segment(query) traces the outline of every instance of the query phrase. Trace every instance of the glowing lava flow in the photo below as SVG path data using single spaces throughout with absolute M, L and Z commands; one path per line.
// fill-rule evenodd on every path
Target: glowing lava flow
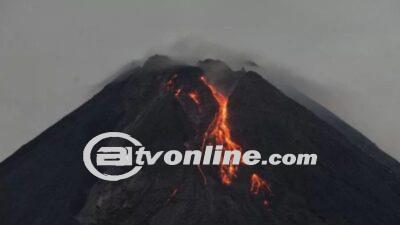
M 177 98 L 181 92 L 182 90 L 181 89 L 177 89 L 174 94 L 175 97 Z
M 206 142 L 212 140 L 217 144 L 223 145 L 226 149 L 235 150 L 242 150 L 242 147 L 234 141 L 232 140 L 231 135 L 230 128 L 228 122 L 228 112 L 227 107 L 228 99 L 224 95 L 217 91 L 215 87 L 206 80 L 204 76 L 200 78 L 205 85 L 209 87 L 215 99 L 218 104 L 218 111 L 212 122 L 204 135 L 203 146 L 205 146 Z M 229 185 L 232 183 L 233 179 L 237 177 L 238 166 L 230 165 L 221 165 L 219 170 L 220 174 L 221 182 L 224 184 Z
M 220 92 L 217 89 L 214 85 L 208 82 L 203 74 L 200 79 L 210 90 L 218 106 L 218 110 L 215 115 L 212 121 L 203 135 L 202 148 L 208 144 L 215 145 L 223 145 L 225 149 L 242 151 L 242 147 L 232 139 L 228 118 L 228 99 Z M 254 172 L 250 177 L 250 193 L 254 195 L 258 195 L 262 193 L 264 198 L 263 202 L 264 206 L 269 204 L 267 197 L 271 192 L 269 184 Z M 231 164 L 229 165 L 221 165 L 219 168 L 219 173 L 222 185 L 231 185 L 233 181 L 238 175 L 239 166 L 235 166 Z M 200 97 L 196 91 L 193 91 L 186 94 L 198 106 L 200 106 Z M 174 82 L 177 78 L 176 74 L 167 82 L 166 86 L 167 90 L 173 90 L 174 86 Z M 202 170 L 199 165 L 199 170 L 203 178 L 204 184 L 208 183 Z M 174 95 L 178 98 L 182 91 L 181 89 L 174 90 Z M 172 195 L 176 194 L 175 190 Z
M 200 99 L 198 93 L 195 91 L 188 93 L 188 95 L 193 101 L 194 103 L 195 101 L 196 105 L 200 105 Z
M 251 184 L 250 188 L 250 192 L 255 195 L 257 195 L 262 191 L 264 191 L 266 195 L 267 194 L 271 192 L 270 185 L 269 187 L 268 183 L 259 176 L 257 174 L 253 173 L 250 178 Z M 268 200 L 265 198 L 263 202 L 264 205 L 268 205 Z
M 206 142 L 212 140 L 217 144 L 222 145 L 227 149 L 232 150 L 238 150 L 242 151 L 242 147 L 238 144 L 232 139 L 229 125 L 228 116 L 228 111 L 227 107 L 228 103 L 228 99 L 216 89 L 213 85 L 208 82 L 204 76 L 200 78 L 205 85 L 209 87 L 215 99 L 218 104 L 218 111 L 212 122 L 205 133 L 203 141 L 203 146 L 205 146 Z M 263 204 L 268 205 L 267 195 L 272 192 L 267 182 L 254 172 L 250 178 L 250 193 L 257 195 L 263 192 L 264 196 Z M 220 174 L 221 182 L 226 185 L 230 185 L 237 176 L 238 170 L 238 166 L 230 165 L 221 165 L 219 170 Z

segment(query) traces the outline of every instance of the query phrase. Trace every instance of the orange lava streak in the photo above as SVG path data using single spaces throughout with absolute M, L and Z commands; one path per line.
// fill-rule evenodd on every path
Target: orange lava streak
M 175 97 L 178 97 L 182 90 L 181 89 L 177 89 L 174 94 Z
M 195 91 L 188 93 L 188 95 L 193 101 L 194 103 L 195 101 L 196 105 L 200 105 L 200 99 L 198 93 Z
M 174 74 L 167 82 L 167 87 L 172 87 L 173 85 L 174 80 L 177 78 L 177 74 Z
M 233 150 L 242 150 L 242 147 L 234 141 L 233 141 L 231 137 L 231 133 L 228 121 L 228 111 L 227 107 L 228 99 L 222 94 L 211 84 L 206 80 L 204 76 L 200 78 L 205 85 L 208 86 L 218 104 L 218 111 L 212 122 L 205 133 L 203 142 L 203 146 L 205 146 L 207 140 L 214 140 L 216 144 L 222 144 L 226 149 Z M 228 185 L 232 183 L 233 179 L 237 177 L 238 166 L 230 165 L 221 165 L 219 170 L 222 183 Z
M 253 173 L 251 177 L 251 183 L 250 192 L 256 195 L 260 193 L 260 190 L 264 190 L 270 192 L 271 190 L 267 182 L 257 175 L 258 174 Z
M 218 105 L 218 110 L 203 136 L 202 147 L 203 149 L 207 144 L 218 145 L 223 145 L 225 149 L 242 151 L 242 147 L 232 139 L 228 118 L 228 99 L 223 94 L 218 91 L 216 87 L 207 81 L 204 75 L 199 78 L 210 90 L 214 98 Z M 269 204 L 268 196 L 272 193 L 270 187 L 266 180 L 263 179 L 258 175 L 254 173 L 250 176 L 250 193 L 256 195 L 262 193 L 264 197 L 263 204 L 268 207 Z M 235 166 L 231 164 L 229 165 L 221 165 L 219 168 L 219 173 L 222 184 L 230 185 L 237 176 L 239 166 Z M 182 90 L 182 88 L 174 89 L 174 82 L 177 78 L 177 74 L 174 74 L 167 82 L 165 87 L 167 91 L 173 91 L 176 98 L 180 97 Z M 197 106 L 200 106 L 200 96 L 195 90 L 187 94 Z M 166 201 L 168 203 L 174 198 L 178 191 L 178 189 L 174 188 L 169 199 Z M 208 182 L 199 164 L 198 168 L 205 184 Z
M 250 178 L 250 182 L 251 184 L 250 188 L 250 192 L 255 195 L 257 195 L 261 192 L 265 192 L 265 194 L 267 194 L 271 192 L 271 190 L 269 184 L 263 179 L 259 176 L 257 174 L 253 173 Z M 266 197 L 263 202 L 264 205 L 268 205 L 269 203 Z

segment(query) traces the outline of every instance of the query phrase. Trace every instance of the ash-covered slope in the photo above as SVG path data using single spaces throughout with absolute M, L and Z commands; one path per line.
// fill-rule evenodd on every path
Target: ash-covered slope
M 309 111 L 283 94 L 260 76 L 252 72 L 233 71 L 222 62 L 211 60 L 200 62 L 198 66 L 186 66 L 161 56 L 150 57 L 143 66 L 127 71 L 118 79 L 108 85 L 89 101 L 27 144 L 0 165 L 0 218 L 3 224 L 106 224 L 286 224 L 382 224 L 395 225 L 400 221 L 400 189 L 399 174 L 371 154 L 367 154 L 336 130 Z M 266 156 L 272 153 L 317 153 L 319 158 L 317 166 L 276 166 L 244 167 L 237 171 L 237 177 L 227 186 L 221 179 L 221 168 L 203 168 L 202 173 L 196 167 L 159 165 L 142 169 L 139 174 L 119 182 L 105 182 L 95 179 L 85 169 L 82 160 L 82 149 L 91 138 L 102 132 L 117 131 L 128 133 L 142 142 L 147 149 L 197 149 L 212 126 L 218 126 L 215 118 L 224 102 L 228 110 L 231 138 L 244 149 L 258 149 Z M 256 173 L 272 190 L 252 190 L 251 180 Z M 218 99 L 207 81 L 215 84 L 226 99 Z M 189 94 L 195 94 L 199 99 L 199 103 Z

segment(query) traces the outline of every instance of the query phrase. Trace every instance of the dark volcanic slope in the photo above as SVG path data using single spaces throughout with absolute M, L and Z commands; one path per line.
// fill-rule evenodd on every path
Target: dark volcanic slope
M 148 61 L 144 68 L 128 71 L 119 79 L 108 85 L 99 93 L 86 103 L 22 147 L 17 152 L 0 164 L 0 218 L 3 224 L 11 225 L 16 224 L 26 225 L 43 224 L 75 224 L 72 218 L 80 209 L 90 188 L 96 180 L 92 175 L 88 173 L 82 162 L 82 149 L 91 138 L 100 133 L 111 131 L 120 123 L 127 123 L 133 121 L 138 113 L 158 90 L 160 81 L 155 78 L 160 75 L 159 71 L 171 62 L 163 57 L 155 57 Z
M 252 72 L 232 71 L 220 61 L 207 60 L 200 63 L 198 67 L 179 65 L 165 57 L 156 56 L 151 58 L 141 67 L 127 71 L 118 79 L 108 85 L 96 96 L 23 147 L 0 165 L 0 218 L 3 224 L 11 225 L 70 224 L 204 224 L 325 224 L 394 225 L 400 222 L 400 189 L 399 174 L 392 168 L 399 168 L 390 158 L 390 166 L 381 158 L 377 148 L 364 151 L 350 135 L 345 136 L 309 111 L 283 94 L 260 76 Z M 214 168 L 205 168 L 206 186 L 196 167 L 172 167 L 161 165 L 145 168 L 132 178 L 117 182 L 103 182 L 96 179 L 85 170 L 82 160 L 82 151 L 87 142 L 97 134 L 109 131 L 119 131 L 128 133 L 140 140 L 147 148 L 156 150 L 198 148 L 201 137 L 217 110 L 217 102 L 212 98 L 211 91 L 199 79 L 204 70 L 225 93 L 230 92 L 228 107 L 233 138 L 246 149 L 258 149 L 266 156 L 272 153 L 318 153 L 319 159 L 317 166 L 305 167 L 270 167 L 244 168 L 240 170 L 238 179 L 230 186 L 222 185 Z M 272 190 L 269 207 L 262 205 L 262 196 L 255 196 L 249 193 L 248 175 L 254 170 L 270 183 Z M 184 95 L 178 99 L 164 85 L 177 73 L 176 83 L 184 93 L 195 91 L 201 96 L 201 111 Z
M 274 184 L 276 202 L 272 207 L 279 217 L 286 223 L 293 223 L 307 224 L 307 218 L 311 214 L 315 215 L 327 224 L 397 224 L 400 220 L 400 213 L 399 209 L 400 193 L 398 176 L 387 167 L 381 165 L 380 161 L 374 159 L 347 140 L 344 136 L 307 110 L 290 99 L 283 96 L 281 92 L 272 86 L 255 73 L 249 72 L 241 80 L 230 97 L 230 104 L 232 123 L 235 128 L 239 141 L 249 148 L 264 149 L 271 153 L 292 153 L 301 152 L 317 153 L 319 158 L 317 166 L 313 167 L 279 167 L 269 168 L 265 172 Z M 278 195 L 287 196 L 279 199 Z

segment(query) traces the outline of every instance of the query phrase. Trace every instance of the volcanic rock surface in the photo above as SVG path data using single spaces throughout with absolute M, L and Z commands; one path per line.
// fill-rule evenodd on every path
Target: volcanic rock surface
M 153 225 L 192 224 L 260 224 L 305 225 L 309 224 L 344 225 L 395 225 L 400 223 L 400 198 L 399 163 L 387 156 L 362 136 L 356 136 L 353 128 L 339 129 L 288 97 L 258 74 L 250 71 L 233 71 L 222 61 L 207 59 L 194 66 L 186 65 L 163 56 L 152 56 L 141 66 L 126 71 L 86 103 L 51 127 L 0 164 L 0 214 L 1 224 L 14 225 L 45 225 L 49 224 L 70 225 L 129 225 L 149 224 Z M 144 168 L 136 175 L 128 179 L 116 182 L 108 182 L 97 179 L 85 169 L 82 159 L 83 148 L 90 139 L 103 132 L 116 131 L 127 133 L 139 140 L 149 150 L 155 151 L 173 149 L 199 149 L 204 142 L 218 144 L 212 130 L 219 128 L 220 123 L 228 123 L 230 139 L 242 149 L 258 149 L 265 157 L 273 153 L 318 153 L 318 164 L 313 166 L 240 166 L 231 177 L 228 171 L 228 184 L 220 176 L 228 170 L 214 166 L 198 168 L 194 166 L 169 166 L 161 164 Z M 227 118 L 217 118 L 224 103 L 227 110 Z

